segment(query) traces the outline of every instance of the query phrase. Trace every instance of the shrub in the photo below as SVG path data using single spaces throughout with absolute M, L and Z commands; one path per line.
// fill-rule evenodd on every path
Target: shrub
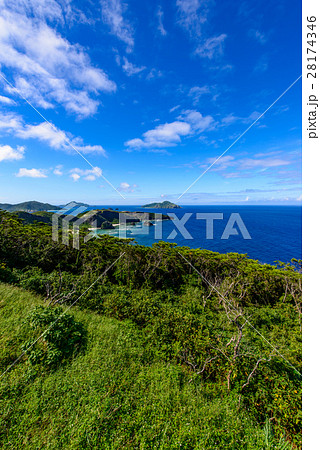
M 101 229 L 112 229 L 114 228 L 112 224 L 113 223 L 111 223 L 108 221 L 104 221 L 101 225 Z
M 32 365 L 39 364 L 48 367 L 55 367 L 67 359 L 77 354 L 86 341 L 86 331 L 82 324 L 74 319 L 72 315 L 64 312 L 61 307 L 53 308 L 38 306 L 32 311 L 26 319 L 28 325 L 41 336 L 34 345 L 32 345 L 35 339 L 31 339 L 23 344 L 22 349 L 26 352 L 29 361 Z

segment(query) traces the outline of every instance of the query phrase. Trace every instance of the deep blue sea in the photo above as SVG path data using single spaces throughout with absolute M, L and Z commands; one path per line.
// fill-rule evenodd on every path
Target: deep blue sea
M 180 219 L 186 213 L 191 213 L 191 216 L 184 225 L 192 238 L 187 239 L 181 234 L 172 221 L 164 221 L 152 227 L 140 226 L 127 227 L 127 237 L 135 239 L 138 244 L 149 246 L 158 241 L 155 237 L 156 229 L 159 234 L 162 225 L 162 240 L 176 243 L 180 246 L 188 246 L 194 248 L 208 249 L 222 253 L 234 252 L 247 254 L 250 258 L 258 260 L 263 263 L 273 263 L 277 261 L 288 262 L 293 258 L 302 259 L 302 206 L 194 206 L 184 206 L 180 209 L 147 209 L 137 206 L 111 205 L 113 209 L 117 208 L 121 211 L 139 211 L 169 214 L 173 213 Z M 232 213 L 238 213 L 252 239 L 244 239 L 240 231 L 237 223 L 232 227 L 238 231 L 238 235 L 232 235 L 227 239 L 221 239 L 225 228 Z M 206 239 L 206 221 L 195 218 L 197 213 L 223 213 L 223 220 L 213 220 L 213 239 Z M 108 234 L 118 236 L 119 231 L 104 231 Z M 174 238 L 169 239 L 169 235 L 175 229 L 177 233 Z M 102 206 L 108 208 L 111 206 Z

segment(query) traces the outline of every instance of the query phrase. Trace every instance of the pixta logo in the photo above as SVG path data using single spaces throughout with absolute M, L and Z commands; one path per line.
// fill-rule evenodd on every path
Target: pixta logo
M 177 217 L 173 212 L 166 215 L 154 214 L 151 218 L 148 213 L 120 213 L 119 220 L 119 232 L 118 237 L 123 238 L 134 237 L 131 235 L 144 234 L 149 235 L 151 229 L 154 233 L 154 240 L 173 240 L 180 234 L 185 240 L 193 240 L 192 231 L 193 227 L 188 220 L 195 214 L 191 213 L 184 213 L 181 217 Z M 223 240 L 228 240 L 230 236 L 239 236 L 246 240 L 252 239 L 250 234 L 239 213 L 231 213 L 224 228 L 223 232 L 219 238 Z M 203 223 L 205 227 L 205 237 L 208 241 L 214 239 L 214 222 L 218 220 L 224 220 L 224 213 L 197 213 L 195 218 Z M 170 233 L 167 235 L 162 228 L 165 221 L 166 223 L 169 218 L 174 228 L 170 227 Z M 168 226 L 165 230 L 168 231 Z M 139 225 L 139 223 L 144 226 Z
M 70 237 L 72 237 L 72 247 L 79 250 L 80 244 L 80 238 L 79 227 L 86 222 L 90 224 L 93 230 L 97 229 L 97 224 L 96 220 L 89 220 L 96 214 L 96 210 L 87 211 L 86 213 L 87 208 L 83 206 L 76 208 L 62 209 L 55 213 L 52 217 L 52 239 L 57 242 L 59 242 L 59 229 L 63 230 L 62 231 L 62 244 L 69 246 L 70 241 Z M 95 236 L 95 232 L 91 232 L 84 237 L 84 242 L 87 242 Z M 78 217 L 81 213 L 82 215 Z

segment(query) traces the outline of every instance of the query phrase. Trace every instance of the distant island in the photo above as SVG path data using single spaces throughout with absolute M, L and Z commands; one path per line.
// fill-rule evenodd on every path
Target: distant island
M 180 206 L 173 203 L 169 201 L 165 201 L 161 202 L 157 202 L 148 204 L 142 206 L 142 208 L 149 208 L 166 209 L 174 209 L 181 208 Z
M 75 209 L 79 207 L 89 207 L 90 205 L 83 203 L 72 201 L 64 205 L 57 206 L 48 203 L 44 203 L 36 201 L 27 201 L 22 203 L 14 204 L 4 203 L 0 203 L 0 209 L 5 210 L 11 212 L 20 212 L 33 213 L 38 212 L 53 211 L 61 209 Z
M 68 203 L 68 204 L 60 206 L 60 207 L 64 209 L 68 209 L 82 207 L 90 207 L 90 205 L 80 202 L 72 201 Z
M 0 204 L 0 209 L 5 210 L 10 212 L 21 211 L 27 212 L 31 213 L 41 211 L 55 210 L 59 208 L 58 207 L 47 203 L 43 203 L 36 201 L 29 201 L 25 202 L 16 204 L 5 204 L 7 203 Z

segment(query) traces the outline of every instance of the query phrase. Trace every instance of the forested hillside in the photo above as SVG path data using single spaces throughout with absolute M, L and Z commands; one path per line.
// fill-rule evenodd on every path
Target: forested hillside
M 11 212 L 16 211 L 35 212 L 40 211 L 44 211 L 58 209 L 58 207 L 47 203 L 43 203 L 36 201 L 27 201 L 29 202 L 25 202 L 17 204 L 0 204 L 0 209 L 6 210 Z
M 263 265 L 242 255 L 231 253 L 226 255 L 159 242 L 151 247 L 144 247 L 109 236 L 91 240 L 76 250 L 51 240 L 51 226 L 44 224 L 24 224 L 13 214 L 0 212 L 0 282 L 1 308 L 1 372 L 7 371 L 1 380 L 1 446 L 11 448 L 49 446 L 56 448 L 136 448 L 232 449 L 301 448 L 301 276 L 299 262 L 293 261 L 292 265 Z M 48 331 L 30 348 L 31 343 L 49 327 Z M 23 348 L 26 353 L 15 363 Z M 58 318 L 73 304 L 66 314 Z

